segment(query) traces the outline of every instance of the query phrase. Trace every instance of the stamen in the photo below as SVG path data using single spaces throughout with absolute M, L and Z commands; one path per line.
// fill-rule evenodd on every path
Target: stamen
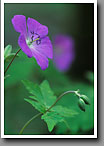
M 36 41 L 36 44 L 39 45 L 41 42 L 40 36 L 37 33 L 34 33 L 34 31 L 30 31 L 31 34 L 33 35 L 31 36 L 31 41 L 30 44 L 31 44 Z M 37 38 L 36 37 L 37 37 Z M 35 38 L 36 38 L 36 39 Z
M 34 34 L 34 31 L 30 31 L 31 34 Z
M 34 36 L 32 36 L 31 39 L 33 41 Z
M 32 41 L 33 42 L 34 42 L 40 39 L 41 38 L 38 38 Z
M 41 39 L 37 40 L 36 39 L 36 43 L 38 46 L 41 42 Z

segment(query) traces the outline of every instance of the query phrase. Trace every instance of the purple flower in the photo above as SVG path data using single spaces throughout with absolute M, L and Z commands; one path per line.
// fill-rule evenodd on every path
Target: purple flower
M 18 43 L 23 52 L 30 58 L 34 56 L 38 64 L 41 68 L 43 70 L 45 70 L 48 66 L 48 62 L 49 64 L 48 58 L 52 59 L 53 57 L 53 50 L 51 42 L 48 36 L 47 37 L 48 31 L 48 27 L 41 24 L 34 19 L 32 18 L 28 18 L 27 21 L 27 27 L 26 24 L 26 17 L 23 15 L 15 15 L 12 19 L 12 23 L 14 27 L 15 30 L 20 33 L 19 40 L 18 38 Z M 28 30 L 27 32 L 27 28 L 28 26 Z
M 71 37 L 63 35 L 57 35 L 55 38 L 54 43 L 55 47 L 54 52 L 54 56 L 53 60 L 54 58 L 54 63 L 56 67 L 59 71 L 67 71 L 70 67 L 75 57 L 74 50 L 74 42 Z

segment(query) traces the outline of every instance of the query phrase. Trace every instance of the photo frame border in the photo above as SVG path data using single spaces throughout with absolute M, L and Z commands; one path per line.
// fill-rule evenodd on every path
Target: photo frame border
M 1 0 L 1 138 L 97 138 L 97 0 L 65 0 L 38 0 L 38 2 L 36 2 L 33 0 L 27 0 L 29 1 L 23 0 Z M 4 132 L 4 48 L 3 50 L 4 46 L 4 5 L 7 3 L 93 3 L 94 5 L 94 135 L 5 135 Z

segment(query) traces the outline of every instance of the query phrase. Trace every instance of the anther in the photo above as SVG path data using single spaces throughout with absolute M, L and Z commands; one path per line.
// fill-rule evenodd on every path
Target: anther
M 41 39 L 37 40 L 36 39 L 36 43 L 37 45 L 41 44 Z
M 32 36 L 31 39 L 33 41 L 34 36 Z
M 30 31 L 31 34 L 34 34 L 34 31 Z

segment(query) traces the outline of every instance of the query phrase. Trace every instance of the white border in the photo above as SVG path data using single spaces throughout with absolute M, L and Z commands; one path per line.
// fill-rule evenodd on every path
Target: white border
M 34 3 L 34 2 L 34 0 L 28 0 L 28 2 L 25 0 L 1 0 L 1 138 L 97 138 L 97 0 L 49 0 L 41 0 L 35 1 L 35 3 L 94 3 L 94 135 L 4 135 L 4 48 L 3 50 L 4 46 L 4 4 L 7 3 Z

